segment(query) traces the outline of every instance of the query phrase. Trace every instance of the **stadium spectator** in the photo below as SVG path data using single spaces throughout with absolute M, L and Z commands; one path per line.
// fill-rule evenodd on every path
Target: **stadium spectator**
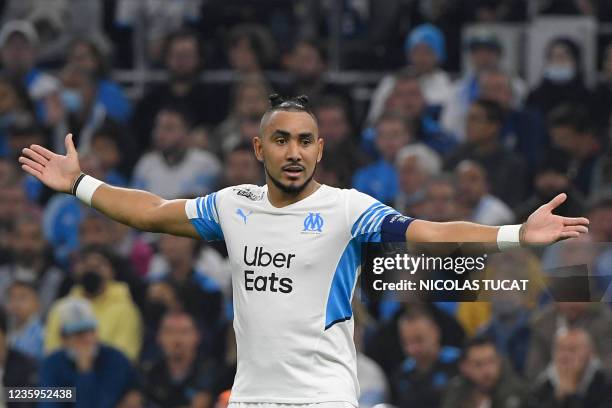
M 527 105 L 539 110 L 545 117 L 556 107 L 563 104 L 579 101 L 591 108 L 592 104 L 592 94 L 585 85 L 582 63 L 581 50 L 577 43 L 568 38 L 562 37 L 551 40 L 546 48 L 545 63 L 541 81 L 536 88 L 531 91 L 526 101 Z
M 164 52 L 164 62 L 168 75 L 168 80 L 161 83 L 146 93 L 136 106 L 132 122 L 139 151 L 143 152 L 150 148 L 152 143 L 152 131 L 157 113 L 166 106 L 175 105 L 186 114 L 194 125 L 201 125 L 214 126 L 221 122 L 227 113 L 227 105 L 228 97 L 226 88 L 208 84 L 204 84 L 199 81 L 199 76 L 202 66 L 202 60 L 200 39 L 195 33 L 188 31 L 179 31 L 167 36 Z
M 111 408 L 119 405 L 124 398 L 130 398 L 131 393 L 138 393 L 136 373 L 130 362 L 123 353 L 99 340 L 99 334 L 103 329 L 96 316 L 92 307 L 86 299 L 68 298 L 57 306 L 57 328 L 61 334 L 61 344 L 58 349 L 43 360 L 40 372 L 40 387 L 76 387 L 76 407 L 100 407 Z M 62 407 L 63 403 L 53 402 L 43 402 L 38 406 L 46 408 Z
M 396 158 L 396 165 L 399 181 L 399 191 L 394 203 L 394 207 L 403 214 L 414 214 L 413 206 L 417 206 L 424 200 L 426 187 L 430 179 L 440 173 L 442 165 L 442 161 L 437 153 L 426 146 L 421 144 L 411 144 L 400 149 Z
M 531 408 L 583 407 L 596 408 L 602 408 L 612 406 L 612 382 L 608 373 L 603 370 L 595 352 L 592 339 L 588 332 L 579 328 L 559 330 L 555 335 L 552 361 L 540 375 L 531 390 L 526 407 Z
M 0 307 L 0 384 L 4 387 L 34 387 L 38 385 L 37 365 L 35 361 L 23 353 L 12 348 L 8 345 L 7 338 L 7 320 L 3 310 Z M 10 408 L 20 407 L 25 408 L 31 408 L 37 405 L 33 403 L 5 403 L 5 390 L 0 391 L 0 405 Z
M 210 152 L 190 148 L 189 133 L 193 127 L 185 113 L 177 108 L 168 106 L 158 111 L 153 131 L 155 144 L 155 149 L 141 157 L 134 170 L 132 184 L 137 188 L 142 188 L 169 199 L 211 192 L 216 188 L 221 169 L 218 159 Z
M 43 356 L 44 328 L 41 318 L 39 296 L 36 288 L 32 282 L 16 280 L 10 285 L 6 292 L 6 308 L 8 320 L 8 341 L 11 347 L 23 353 L 36 360 L 41 360 Z
M 15 120 L 21 113 L 32 111 L 31 103 L 24 87 L 16 85 L 7 78 L 0 76 L 0 157 L 9 157 L 11 153 L 8 140 L 8 132 L 12 127 Z
M 503 50 L 501 42 L 493 32 L 485 28 L 474 33 L 467 41 L 467 45 L 469 60 L 467 73 L 462 77 L 454 82 L 452 87 L 451 96 L 442 113 L 441 120 L 442 127 L 456 136 L 459 141 L 464 141 L 467 132 L 466 121 L 471 104 L 479 97 L 479 88 L 478 77 L 483 71 L 499 69 Z M 526 95 L 527 90 L 525 84 L 519 77 L 513 76 L 511 80 L 514 106 L 520 106 Z
M 253 148 L 252 143 L 244 142 L 235 147 L 225 156 L 223 176 L 223 186 L 233 186 L 243 184 L 250 184 L 261 185 L 264 181 L 264 177 L 262 165 L 258 162 L 253 152 Z
M 331 95 L 327 95 L 321 97 L 313 109 L 318 121 L 319 129 L 319 134 L 325 142 L 325 146 L 326 156 L 330 156 L 334 159 L 325 163 L 329 165 L 329 170 L 334 171 L 338 178 L 338 185 L 345 188 L 350 186 L 352 176 L 358 168 L 362 167 L 368 163 L 368 159 L 365 155 L 358 147 L 356 141 L 348 107 L 345 100 L 340 97 Z
M 216 128 L 212 134 L 210 143 L 211 149 L 221 156 L 228 153 L 234 147 L 243 141 L 252 142 L 243 133 L 242 123 L 249 121 L 257 121 L 257 130 L 259 126 L 259 120 L 266 108 L 270 89 L 264 78 L 260 76 L 248 76 L 243 78 L 233 87 L 232 104 L 228 117 Z
M 378 121 L 376 128 L 376 136 L 375 143 L 381 158 L 374 163 L 357 170 L 353 178 L 353 187 L 362 192 L 369 194 L 384 203 L 390 203 L 395 199 L 398 192 L 398 176 L 394 164 L 397 153 L 402 147 L 414 141 L 413 133 L 409 123 L 401 114 L 389 112 L 383 115 Z
M 457 197 L 457 189 L 455 181 L 449 174 L 441 174 L 434 177 L 426 184 L 423 202 L 418 204 L 415 216 L 428 220 L 433 221 L 445 222 L 457 219 L 458 212 L 456 199 Z
M 442 408 L 454 408 L 458 407 L 469 408 L 491 407 L 492 408 L 519 407 L 523 404 L 526 392 L 522 382 L 499 354 L 493 341 L 484 337 L 476 337 L 468 341 L 463 350 L 459 365 L 461 374 L 453 379 L 450 383 L 441 405 Z
M 122 124 L 126 124 L 130 118 L 132 109 L 131 103 L 126 96 L 122 88 L 115 82 L 108 78 L 108 72 L 107 61 L 109 60 L 108 56 L 104 54 L 100 46 L 94 41 L 86 39 L 78 39 L 71 45 L 66 64 L 86 72 L 93 77 L 96 83 L 95 100 L 104 107 L 108 117 L 114 121 Z
M 414 140 L 425 144 L 440 154 L 445 155 L 455 147 L 456 143 L 453 137 L 449 134 L 442 130 L 437 120 L 436 109 L 427 105 L 422 92 L 422 86 L 419 80 L 418 74 L 413 70 L 409 68 L 401 71 L 395 76 L 395 84 L 392 92 L 387 99 L 385 103 L 385 111 L 391 111 L 404 115 L 407 120 L 412 124 L 414 136 Z M 366 131 L 362 135 L 365 139 L 366 147 L 372 134 Z
M 45 348 L 47 352 L 53 352 L 61 346 L 62 314 L 61 310 L 64 304 L 72 302 L 74 298 L 85 299 L 90 302 L 97 321 L 100 340 L 118 349 L 133 361 L 138 357 L 142 340 L 141 316 L 131 296 L 127 285 L 114 279 L 116 272 L 113 268 L 112 257 L 105 248 L 95 247 L 83 248 L 76 260 L 74 266 L 73 275 L 77 283 L 71 290 L 68 296 L 57 301 L 53 306 L 48 317 L 45 337 Z
M 240 24 L 232 28 L 228 35 L 227 47 L 228 59 L 230 67 L 239 75 L 243 76 L 254 75 L 260 75 L 263 69 L 269 68 L 274 61 L 276 56 L 275 41 L 265 26 L 257 24 L 247 23 Z
M 167 312 L 162 319 L 157 337 L 158 342 L 163 354 L 160 358 L 143 366 L 143 390 L 146 400 L 153 407 L 168 408 L 175 407 L 212 408 L 215 396 L 218 392 L 218 370 L 215 363 L 211 360 L 200 357 L 198 350 L 200 338 L 195 320 L 187 312 Z
M 398 307 L 387 320 L 381 319 L 381 323 L 366 343 L 366 354 L 377 362 L 390 379 L 400 368 L 405 355 L 402 345 L 399 333 L 399 326 L 398 322 L 404 313 L 411 313 L 411 309 L 418 309 L 432 317 L 440 331 L 440 342 L 442 346 L 460 347 L 465 338 L 464 330 L 453 316 L 444 311 L 432 302 L 417 303 L 413 301 L 398 304 Z
M 451 170 L 455 168 L 457 164 L 466 159 L 475 161 L 486 170 L 492 194 L 499 198 L 511 207 L 519 203 L 525 198 L 527 178 L 525 161 L 515 153 L 506 151 L 501 144 L 500 133 L 502 128 L 503 112 L 500 106 L 496 102 L 479 99 L 471 104 L 466 120 L 466 143 L 458 147 L 447 159 L 445 165 L 446 169 Z
M 495 101 L 502 107 L 504 114 L 503 124 L 501 132 L 501 142 L 506 149 L 521 154 L 528 164 L 531 174 L 541 158 L 548 143 L 545 133 L 545 127 L 541 116 L 536 110 L 515 106 L 512 84 L 512 77 L 500 69 L 486 70 L 479 74 L 478 78 L 479 98 Z
M 160 254 L 159 259 L 153 261 L 152 266 L 155 270 L 150 271 L 147 278 L 153 283 L 160 282 L 166 283 L 173 287 L 177 294 L 177 299 L 182 309 L 194 316 L 198 324 L 209 330 L 217 328 L 222 319 L 222 312 L 223 300 L 220 284 L 211 277 L 207 269 L 199 269 L 196 260 L 198 245 L 196 241 L 187 238 L 164 235 L 159 242 Z M 202 339 L 204 345 L 208 346 L 207 342 L 213 341 L 209 336 Z
M 143 305 L 146 289 L 144 283 L 137 273 L 139 268 L 144 269 L 149 263 L 153 255 L 153 250 L 150 245 L 146 243 L 142 237 L 130 239 L 128 227 L 103 217 L 97 212 L 85 208 L 79 226 L 79 248 L 84 249 L 95 247 L 107 250 L 115 273 L 114 277 L 117 281 L 127 283 L 132 298 L 139 307 Z
M 351 99 L 348 91 L 339 85 L 328 82 L 325 76 L 327 69 L 327 60 L 323 50 L 318 42 L 303 39 L 297 42 L 293 47 L 292 51 L 287 57 L 286 67 L 291 77 L 291 81 L 287 89 L 283 89 L 283 94 L 296 96 L 304 94 L 308 96 L 310 101 L 315 105 L 319 103 L 326 97 L 333 97 L 341 99 L 345 105 L 350 105 Z
M 592 222 L 589 234 L 593 236 L 594 242 L 608 242 L 612 241 L 612 194 L 607 194 L 595 195 L 592 201 L 589 205 L 589 208 L 587 214 Z
M 59 97 L 60 83 L 56 78 L 39 70 L 35 66 L 37 57 L 38 35 L 34 27 L 30 22 L 23 20 L 14 20 L 4 23 L 0 35 L 0 56 L 2 61 L 3 73 L 17 88 L 24 87 L 29 97 L 33 101 L 37 119 L 43 123 L 47 122 L 48 109 L 47 105 L 51 99 Z
M 530 322 L 530 327 L 532 333 L 528 356 L 526 373 L 531 379 L 543 371 L 551 360 L 551 352 L 555 333 L 562 328 L 581 328 L 589 334 L 593 342 L 594 350 L 601 360 L 606 371 L 612 369 L 612 344 L 609 340 L 612 335 L 612 313 L 606 304 L 582 302 L 553 302 L 535 312 Z
M 457 195 L 459 212 L 464 214 L 463 219 L 487 225 L 503 225 L 513 223 L 515 218 L 511 209 L 503 202 L 498 198 L 489 193 L 489 185 L 486 171 L 482 166 L 475 162 L 470 160 L 464 160 L 457 165 L 455 172 L 459 194 Z
M 407 65 L 411 65 L 419 78 L 424 99 L 429 107 L 434 111 L 434 118 L 438 117 L 441 110 L 450 97 L 451 85 L 450 77 L 441 67 L 446 58 L 446 51 L 444 35 L 438 28 L 431 24 L 422 24 L 413 28 L 405 40 L 404 49 Z M 385 102 L 392 92 L 395 86 L 395 77 L 387 74 L 379 83 L 372 97 L 367 122 L 374 123 L 384 110 Z
M 440 329 L 430 315 L 423 311 L 417 310 L 403 314 L 398 321 L 400 339 L 404 353 L 406 357 L 399 370 L 395 374 L 392 381 L 392 386 L 395 404 L 403 408 L 432 408 L 439 407 L 443 393 L 449 382 L 457 373 L 457 365 L 461 350 L 453 347 L 440 345 Z
M 13 221 L 10 231 L 11 238 L 8 244 L 11 261 L 0 267 L 0 292 L 4 303 L 8 289 L 13 281 L 23 281 L 35 286 L 37 290 L 37 300 L 41 317 L 45 317 L 51 305 L 62 293 L 66 274 L 54 263 L 52 249 L 45 239 L 42 228 L 40 216 L 35 213 L 21 212 Z
M 515 211 L 518 220 L 523 220 L 527 216 L 535 209 L 547 202 L 547 198 L 554 197 L 557 193 L 562 191 L 567 194 L 567 200 L 558 207 L 558 214 L 565 216 L 571 216 L 584 213 L 585 199 L 583 194 L 573 186 L 568 176 L 568 170 L 567 161 L 562 154 L 549 153 L 545 159 L 539 165 L 534 178 L 534 193 L 522 203 L 516 207 Z
M 567 104 L 559 106 L 552 110 L 548 117 L 548 131 L 551 137 L 552 147 L 550 154 L 561 157 L 567 164 L 567 175 L 573 186 L 577 187 L 583 194 L 588 195 L 592 189 L 591 184 L 596 163 L 603 146 L 590 114 L 585 107 Z
M 121 128 L 109 122 L 106 122 L 92 134 L 91 144 L 91 148 L 95 153 L 99 160 L 100 168 L 105 180 L 118 186 L 128 186 L 128 181 L 126 175 L 127 171 L 129 151 L 129 147 L 122 139 L 121 132 Z

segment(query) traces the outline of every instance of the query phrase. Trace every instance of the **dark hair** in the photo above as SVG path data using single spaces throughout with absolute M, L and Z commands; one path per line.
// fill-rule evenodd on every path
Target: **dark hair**
M 473 102 L 474 105 L 477 105 L 484 109 L 488 121 L 501 125 L 503 123 L 504 113 L 503 109 L 499 103 L 495 101 L 480 98 Z
M 92 254 L 99 255 L 106 259 L 111 266 L 114 276 L 116 276 L 119 269 L 118 266 L 119 260 L 113 253 L 111 249 L 104 245 L 98 244 L 93 244 L 83 247 L 78 253 L 78 257 L 81 259 L 87 256 Z
M 464 362 L 472 348 L 479 347 L 487 345 L 490 345 L 497 351 L 496 345 L 494 340 L 490 336 L 482 335 L 477 335 L 468 339 L 464 344 L 461 354 L 460 360 Z
M 101 127 L 97 128 L 94 132 L 92 136 L 92 140 L 97 138 L 102 137 L 112 140 L 120 149 L 121 145 L 122 133 L 121 127 L 114 122 L 105 121 Z
M 568 127 L 579 133 L 585 133 L 594 132 L 595 130 L 593 123 L 587 110 L 582 106 L 570 104 L 564 104 L 554 108 L 549 114 L 547 118 L 547 124 L 549 128 L 562 127 Z
M 239 44 L 242 40 L 246 40 L 256 56 L 258 64 L 262 67 L 266 67 L 274 60 L 276 53 L 276 44 L 274 43 L 274 39 L 267 28 L 259 24 L 245 23 L 233 27 L 229 33 L 227 42 L 228 46 L 228 50 Z
M 192 40 L 196 42 L 197 47 L 198 55 L 201 61 L 203 53 L 202 47 L 202 43 L 200 37 L 196 31 L 189 29 L 179 29 L 167 35 L 164 41 L 163 48 L 163 54 L 164 59 L 167 58 L 169 52 L 174 42 L 180 40 Z
M 253 144 L 247 141 L 242 141 L 231 149 L 228 155 L 232 154 L 236 152 L 247 152 L 252 154 L 253 152 Z
M 399 320 L 401 322 L 411 322 L 420 319 L 424 319 L 429 321 L 439 328 L 437 323 L 431 313 L 423 306 L 415 305 L 411 305 L 411 307 L 404 310 L 401 314 Z
M 88 39 L 81 38 L 73 41 L 70 47 L 70 53 L 72 54 L 74 50 L 78 45 L 82 45 L 86 46 L 93 55 L 97 63 L 97 67 L 93 74 L 98 79 L 106 77 L 108 74 L 108 57 L 104 55 L 98 44 L 95 41 Z
M 601 209 L 612 208 L 612 193 L 602 193 L 594 195 L 589 201 L 587 211 L 592 212 Z
M 278 111 L 303 112 L 310 114 L 314 118 L 315 118 L 314 114 L 310 107 L 309 102 L 309 98 L 305 95 L 295 96 L 297 97 L 285 98 L 277 94 L 272 94 L 269 96 L 270 106 L 266 112 L 266 114 Z

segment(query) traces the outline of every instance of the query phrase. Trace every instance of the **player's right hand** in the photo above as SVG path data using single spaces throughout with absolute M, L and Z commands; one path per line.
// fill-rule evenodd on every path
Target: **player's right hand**
M 21 164 L 22 169 L 38 179 L 50 188 L 60 192 L 69 193 L 74 182 L 81 172 L 77 152 L 72 139 L 72 134 L 68 134 L 65 139 L 67 155 L 58 155 L 43 147 L 35 144 L 22 150 L 22 155 L 18 159 Z

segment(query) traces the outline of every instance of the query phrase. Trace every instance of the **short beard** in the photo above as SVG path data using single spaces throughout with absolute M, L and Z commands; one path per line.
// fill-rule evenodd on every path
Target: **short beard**
M 265 162 L 264 164 L 264 168 L 266 175 L 279 190 L 286 194 L 293 195 L 297 195 L 303 191 L 308 185 L 312 180 L 315 174 L 316 170 L 316 164 L 311 175 L 302 185 L 296 186 L 289 186 L 285 185 L 278 180 L 271 176 L 267 169 Z

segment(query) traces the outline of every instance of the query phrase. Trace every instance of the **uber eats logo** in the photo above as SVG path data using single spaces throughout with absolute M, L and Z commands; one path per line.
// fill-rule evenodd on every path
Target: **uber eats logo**
M 249 250 L 249 246 L 244 246 L 244 264 L 252 267 L 275 268 L 282 270 L 286 270 L 290 269 L 292 259 L 295 258 L 295 254 L 275 253 L 266 252 L 262 246 L 258 246 L 253 250 Z M 244 270 L 245 287 L 247 291 L 265 291 L 287 293 L 292 292 L 292 279 L 285 277 L 279 278 L 274 271 L 269 275 L 259 275 L 253 270 Z

